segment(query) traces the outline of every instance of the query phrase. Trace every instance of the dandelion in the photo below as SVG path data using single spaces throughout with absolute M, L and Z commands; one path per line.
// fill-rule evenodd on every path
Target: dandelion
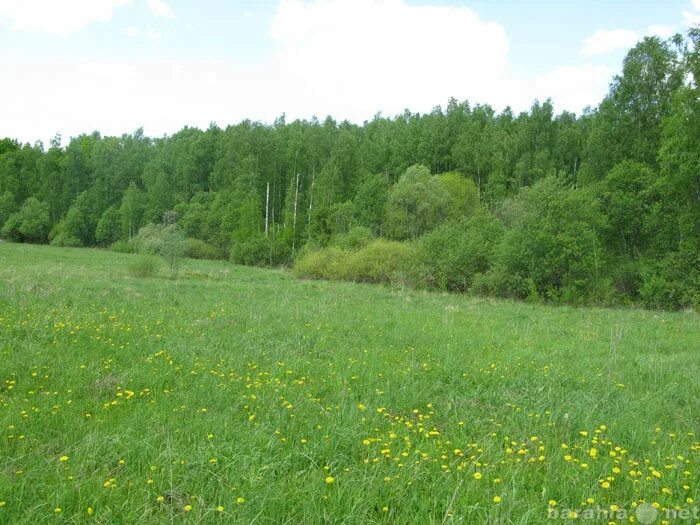
M 64 455 L 59 458 L 60 462 L 67 462 L 69 459 L 69 457 L 65 455 Z
M 53 512 L 57 514 L 62 512 L 62 509 L 60 507 L 56 507 Z
M 496 495 L 496 496 L 493 497 L 493 501 L 496 505 L 497 504 L 501 502 L 501 497 Z
M 92 516 L 94 513 L 94 511 L 92 507 L 88 507 L 86 512 L 88 516 Z
M 557 505 L 557 501 L 553 499 L 551 499 L 548 501 L 548 505 L 551 507 L 556 507 Z
M 239 505 L 244 503 L 245 502 L 245 498 L 241 497 L 239 497 L 236 499 L 236 503 L 239 504 Z
M 474 473 L 473 476 L 476 480 L 478 480 L 482 479 L 482 474 L 478 471 Z
M 217 506 L 216 509 L 219 512 L 223 512 L 225 510 L 223 506 Z
M 329 476 L 325 478 L 325 483 L 327 484 L 331 484 L 335 482 L 335 478 L 333 476 Z
M 610 487 L 610 483 L 607 481 L 603 481 L 605 482 L 601 483 L 601 487 L 604 489 L 609 489 Z

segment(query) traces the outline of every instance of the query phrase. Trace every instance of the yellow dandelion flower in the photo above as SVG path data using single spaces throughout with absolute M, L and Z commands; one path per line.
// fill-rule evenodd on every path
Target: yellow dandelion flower
M 236 499 L 236 503 L 239 504 L 239 505 L 244 503 L 245 502 L 245 498 L 241 497 L 239 497 Z
M 92 516 L 94 513 L 94 509 L 92 507 L 88 507 L 86 512 L 88 516 Z
M 218 512 L 222 512 L 224 511 L 224 507 L 222 506 L 217 506 L 216 509 Z
M 610 487 L 610 483 L 607 481 L 603 481 L 605 482 L 601 483 L 601 487 L 604 489 L 609 489 Z
M 501 497 L 497 496 L 494 496 L 493 498 L 493 502 L 497 504 L 501 502 Z
M 192 506 L 188 504 L 189 505 L 185 505 L 183 509 L 186 512 L 190 512 L 192 510 Z
M 333 476 L 329 476 L 325 478 L 325 483 L 327 484 L 331 484 L 335 482 L 335 478 Z
M 62 512 L 62 509 L 60 507 L 56 507 L 54 510 L 54 513 L 58 513 L 57 514 Z
M 476 480 L 480 480 L 482 478 L 482 474 L 479 472 L 475 472 L 473 475 L 473 476 Z
M 59 458 L 59 460 L 62 462 L 67 462 L 69 459 L 69 457 L 65 455 L 64 455 Z
M 551 507 L 556 507 L 557 505 L 557 501 L 552 499 L 551 498 L 548 502 L 548 505 Z

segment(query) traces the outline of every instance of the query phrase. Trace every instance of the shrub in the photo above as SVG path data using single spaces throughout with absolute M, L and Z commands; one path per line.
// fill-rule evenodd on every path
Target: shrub
M 133 277 L 142 278 L 153 277 L 158 273 L 159 267 L 159 263 L 156 256 L 145 254 L 139 254 L 136 258 L 128 267 L 129 272 Z
M 222 255 L 219 249 L 212 245 L 200 239 L 188 238 L 185 252 L 185 256 L 194 259 L 207 259 L 212 260 L 221 259 Z
M 602 228 L 603 218 L 596 200 L 589 191 L 577 189 L 571 190 L 551 176 L 536 183 L 533 187 L 523 190 L 517 199 L 523 202 L 521 213 L 511 218 L 512 226 L 505 233 L 496 251 L 496 264 L 487 279 L 492 289 L 497 295 L 522 298 L 538 296 L 548 300 L 559 301 L 572 297 L 586 299 L 597 285 L 603 263 L 599 232 Z
M 113 206 L 106 210 L 98 222 L 95 233 L 95 239 L 101 246 L 109 245 L 118 241 L 121 235 L 121 216 L 118 209 Z
M 486 212 L 482 212 L 474 217 L 457 223 L 443 225 L 420 239 L 418 246 L 418 263 L 416 271 L 419 282 L 430 288 L 463 292 L 470 289 L 475 274 L 488 272 L 494 262 L 496 248 L 503 234 L 503 227 L 498 219 Z
M 187 246 L 186 238 L 180 228 L 174 224 L 162 225 L 148 224 L 139 230 L 138 234 L 132 241 L 139 252 L 148 254 L 161 256 L 166 262 L 170 270 L 171 277 L 176 278 L 179 272 L 182 260 L 185 254 Z
M 413 244 L 378 239 L 357 250 L 344 249 L 334 246 L 314 251 L 310 251 L 300 254 L 294 266 L 295 273 L 300 277 L 339 280 L 348 280 L 357 282 L 380 283 L 392 283 L 403 284 L 407 281 L 409 270 L 413 263 L 415 250 Z
M 233 263 L 237 264 L 253 266 L 264 266 L 270 264 L 271 252 L 271 247 L 270 242 L 263 234 L 251 233 L 250 236 L 234 235 L 230 249 L 230 259 Z
M 136 252 L 136 248 L 130 241 L 124 240 L 119 240 L 110 245 L 110 250 L 119 253 L 125 253 L 130 254 Z
M 362 226 L 354 226 L 345 234 L 336 236 L 332 241 L 332 244 L 337 247 L 350 250 L 356 250 L 364 247 L 372 241 L 374 237 L 370 228 Z
M 30 197 L 25 202 L 19 211 L 10 215 L 4 225 L 2 232 L 2 236 L 15 241 L 26 242 L 35 242 L 40 243 L 46 241 L 49 233 L 51 223 L 47 204 L 39 201 L 35 197 Z

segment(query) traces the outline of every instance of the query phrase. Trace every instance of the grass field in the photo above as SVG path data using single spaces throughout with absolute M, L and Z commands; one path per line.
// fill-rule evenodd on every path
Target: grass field
M 697 314 L 551 307 L 360 285 L 296 280 L 283 271 L 236 267 L 224 262 L 187 261 L 181 279 L 129 277 L 128 267 L 134 256 L 85 249 L 63 249 L 0 243 L 0 524 L 76 523 L 357 523 L 542 523 L 560 517 L 620 522 L 635 519 L 634 506 L 644 501 L 659 506 L 660 521 L 675 508 L 692 513 L 700 503 L 700 319 Z

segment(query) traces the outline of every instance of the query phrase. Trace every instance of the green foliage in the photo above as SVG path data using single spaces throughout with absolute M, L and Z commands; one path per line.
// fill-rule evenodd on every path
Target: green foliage
M 136 248 L 132 242 L 128 240 L 121 239 L 110 245 L 109 249 L 114 252 L 127 254 L 131 254 L 136 252 Z
M 421 238 L 418 244 L 418 263 L 416 268 L 419 283 L 430 288 L 460 292 L 469 291 L 476 275 L 486 273 L 492 266 L 495 259 L 496 249 L 503 234 L 504 227 L 498 219 L 486 212 L 482 212 L 469 219 L 444 225 Z
M 160 266 L 158 258 L 153 255 L 145 254 L 138 254 L 128 267 L 129 274 L 133 277 L 140 278 L 148 278 L 156 276 L 159 270 L 159 266 Z
M 81 208 L 74 206 L 69 209 L 65 217 L 54 227 L 50 233 L 49 238 L 52 246 L 76 247 L 83 246 L 84 240 L 88 235 L 84 216 Z
M 452 222 L 459 221 L 475 213 L 480 204 L 478 190 L 473 180 L 465 177 L 458 173 L 454 172 L 448 172 L 439 176 L 440 181 L 448 192 L 449 196 L 449 203 L 446 215 L 447 220 Z
M 334 246 L 301 254 L 294 263 L 294 270 L 297 276 L 308 278 L 319 278 L 359 282 L 405 284 L 409 278 L 409 273 L 415 257 L 415 248 L 412 244 L 378 239 L 368 243 L 356 250 L 341 248 Z
M 18 208 L 13 194 L 8 191 L 0 195 L 0 228 L 2 227 L 10 216 L 17 211 Z
M 598 202 L 589 190 L 569 190 L 554 178 L 546 178 L 521 193 L 518 198 L 523 200 L 523 213 L 505 233 L 497 251 L 495 266 L 492 270 L 493 290 L 495 294 L 523 298 L 538 297 L 550 300 L 572 302 L 585 299 L 597 284 L 603 264 L 601 244 L 599 233 L 604 225 Z
M 95 238 L 98 244 L 104 246 L 112 244 L 116 242 L 120 239 L 122 231 L 121 222 L 121 216 L 117 206 L 112 206 L 105 211 L 97 224 L 95 234 Z
M 206 242 L 199 239 L 187 238 L 187 245 L 185 253 L 185 257 L 196 259 L 205 259 L 214 260 L 223 258 L 221 252 L 214 246 Z
M 40 201 L 34 197 L 30 197 L 24 203 L 20 210 L 10 215 L 4 225 L 2 232 L 3 237 L 14 241 L 40 243 L 47 240 L 49 231 L 51 224 L 49 213 L 48 205 Z
M 409 168 L 395 185 L 390 190 L 387 203 L 385 221 L 385 233 L 391 238 L 401 240 L 417 238 L 421 235 L 435 228 L 447 218 L 450 205 L 450 195 L 438 177 L 431 176 L 427 167 L 420 165 L 416 165 Z
M 187 247 L 186 238 L 180 228 L 174 224 L 167 225 L 150 223 L 140 229 L 136 237 L 132 241 L 138 252 L 151 255 L 158 255 L 162 257 L 168 266 L 172 278 L 177 278 Z

